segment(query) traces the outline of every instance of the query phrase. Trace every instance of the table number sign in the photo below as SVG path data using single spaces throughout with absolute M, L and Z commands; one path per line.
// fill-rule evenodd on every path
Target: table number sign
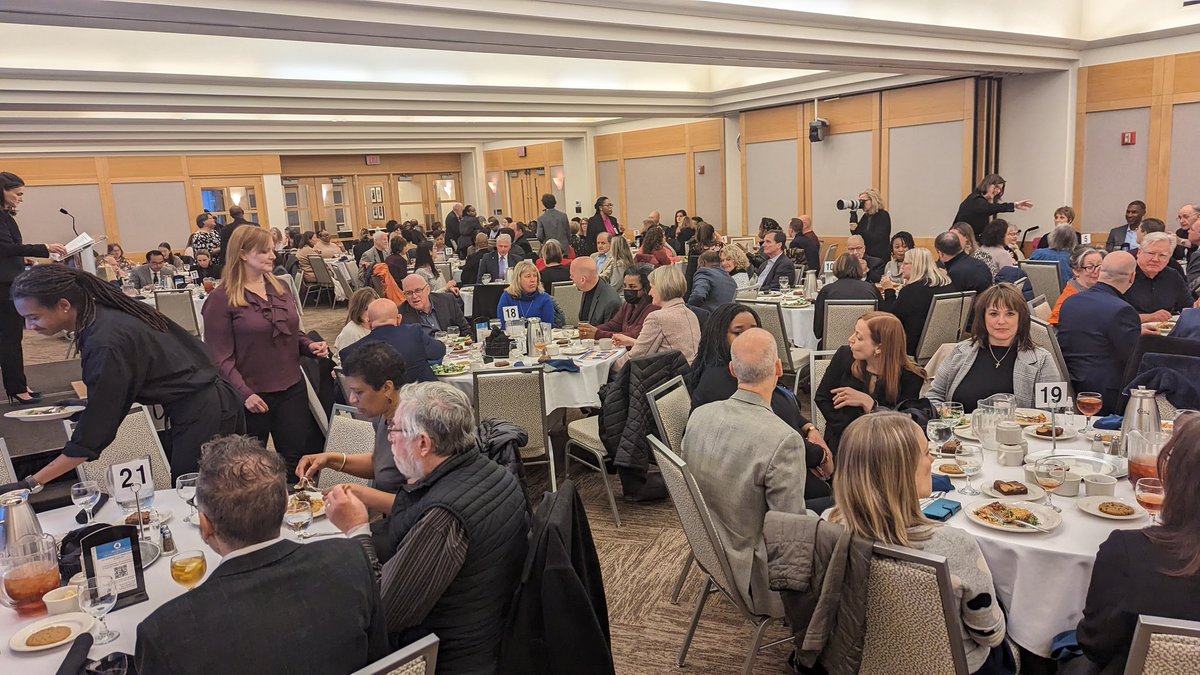
M 834 261 L 824 261 L 824 274 L 832 274 L 834 270 Z
M 1091 233 L 1083 233 L 1081 236 L 1081 245 L 1091 245 L 1092 237 Z
M 506 323 L 518 320 L 520 318 L 518 306 L 513 305 L 504 307 L 503 312 L 503 317 Z
M 1067 382 L 1040 382 L 1035 384 L 1035 407 L 1047 410 L 1053 410 L 1063 407 L 1067 398 Z
M 149 457 L 142 457 L 125 463 L 111 465 L 109 472 L 109 483 L 112 489 L 111 497 L 119 503 L 131 503 L 136 501 L 140 498 L 135 494 L 135 486 L 140 486 L 141 498 L 145 499 L 148 494 L 153 494 L 153 477 Z
M 106 576 L 112 578 L 118 591 L 118 598 L 113 610 L 149 600 L 142 567 L 141 550 L 137 527 L 132 525 L 114 525 L 89 534 L 81 540 L 83 567 L 87 577 Z

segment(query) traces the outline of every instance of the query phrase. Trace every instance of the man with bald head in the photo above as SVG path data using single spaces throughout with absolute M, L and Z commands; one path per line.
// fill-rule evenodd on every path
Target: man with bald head
M 1102 394 L 1104 406 L 1102 414 L 1111 413 L 1118 399 L 1125 368 L 1143 330 L 1137 312 L 1122 296 L 1132 286 L 1138 265 L 1133 256 L 1123 251 L 1116 251 L 1103 258 L 1098 282 L 1091 288 L 1069 297 L 1062 303 L 1057 335 L 1075 391 L 1094 391 Z
M 371 302 L 367 309 L 367 317 L 371 332 L 360 340 L 341 350 L 341 356 L 345 358 L 359 347 L 371 342 L 382 342 L 394 348 L 403 357 L 406 368 L 406 378 L 408 382 L 437 380 L 429 364 L 440 362 L 446 352 L 446 346 L 437 340 L 418 323 L 403 323 L 396 304 L 389 299 L 381 298 Z
M 433 293 L 426 279 L 418 274 L 410 274 L 405 276 L 401 284 L 406 303 L 400 309 L 401 315 L 405 323 L 422 326 L 430 336 L 439 331 L 445 331 L 452 327 L 457 328 L 461 336 L 471 336 L 471 328 L 455 295 L 451 293 Z
M 763 524 L 767 511 L 805 514 L 804 490 L 807 473 L 804 442 L 799 433 L 772 412 L 770 401 L 777 381 L 783 372 L 773 335 L 760 328 L 749 328 L 732 342 L 730 370 L 738 382 L 738 390 L 727 400 L 700 405 L 690 417 L 683 441 L 683 454 L 706 501 L 729 558 L 737 591 L 753 612 L 782 617 L 783 607 L 778 593 L 769 590 Z
M 623 301 L 611 284 L 603 283 L 599 277 L 597 263 L 592 257 L 577 257 L 570 263 L 570 278 L 574 285 L 583 294 L 578 323 L 596 326 L 604 324 L 620 309 Z

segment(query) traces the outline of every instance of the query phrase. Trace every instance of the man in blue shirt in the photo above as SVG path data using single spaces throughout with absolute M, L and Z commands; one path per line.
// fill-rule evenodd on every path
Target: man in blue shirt
M 1117 250 L 1126 250 L 1137 247 L 1136 233 L 1146 212 L 1146 204 L 1138 199 L 1128 204 L 1125 214 L 1126 223 L 1127 224 L 1111 229 L 1104 248 L 1110 252 Z

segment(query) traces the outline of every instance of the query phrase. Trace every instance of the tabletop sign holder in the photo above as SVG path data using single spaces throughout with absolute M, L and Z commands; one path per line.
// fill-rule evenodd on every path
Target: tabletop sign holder
M 142 566 L 142 559 L 137 527 L 130 525 L 114 525 L 89 534 L 81 540 L 83 567 L 86 577 L 105 576 L 112 577 L 118 589 L 118 599 L 112 611 L 149 599 Z
M 1082 233 L 1081 236 L 1081 245 L 1091 245 L 1092 237 L 1091 233 Z
M 514 305 L 510 305 L 503 308 L 503 315 L 506 325 L 510 322 L 516 321 L 520 318 L 519 313 L 519 308 Z
M 1046 409 L 1050 411 L 1051 439 L 1052 443 L 1051 456 L 1057 454 L 1057 439 L 1059 435 L 1057 431 L 1056 412 L 1062 408 L 1069 399 L 1067 395 L 1068 387 L 1067 382 L 1037 382 L 1035 386 L 1035 394 L 1034 399 L 1035 407 Z

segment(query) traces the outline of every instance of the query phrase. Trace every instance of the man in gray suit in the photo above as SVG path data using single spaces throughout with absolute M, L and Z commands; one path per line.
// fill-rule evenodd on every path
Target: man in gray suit
M 805 514 L 804 488 L 806 479 L 805 446 L 799 433 L 773 413 L 769 402 L 782 369 L 773 335 L 760 328 L 750 328 L 735 339 L 732 345 L 730 370 L 738 381 L 738 389 L 728 400 L 709 403 L 696 409 L 689 420 L 683 442 L 683 454 L 713 517 L 714 526 L 726 548 L 737 590 L 753 612 L 779 617 L 784 615 L 781 597 L 769 588 L 763 526 L 767 511 Z
M 176 269 L 170 265 L 165 263 L 165 257 L 159 249 L 153 249 L 146 254 L 146 263 L 131 270 L 130 277 L 138 289 L 154 286 L 160 287 L 169 286 Z
M 545 210 L 537 220 L 537 237 L 543 244 L 551 239 L 557 240 L 565 253 L 570 252 L 570 230 L 568 218 L 563 212 L 556 209 L 556 197 L 552 194 L 543 194 L 541 198 Z

